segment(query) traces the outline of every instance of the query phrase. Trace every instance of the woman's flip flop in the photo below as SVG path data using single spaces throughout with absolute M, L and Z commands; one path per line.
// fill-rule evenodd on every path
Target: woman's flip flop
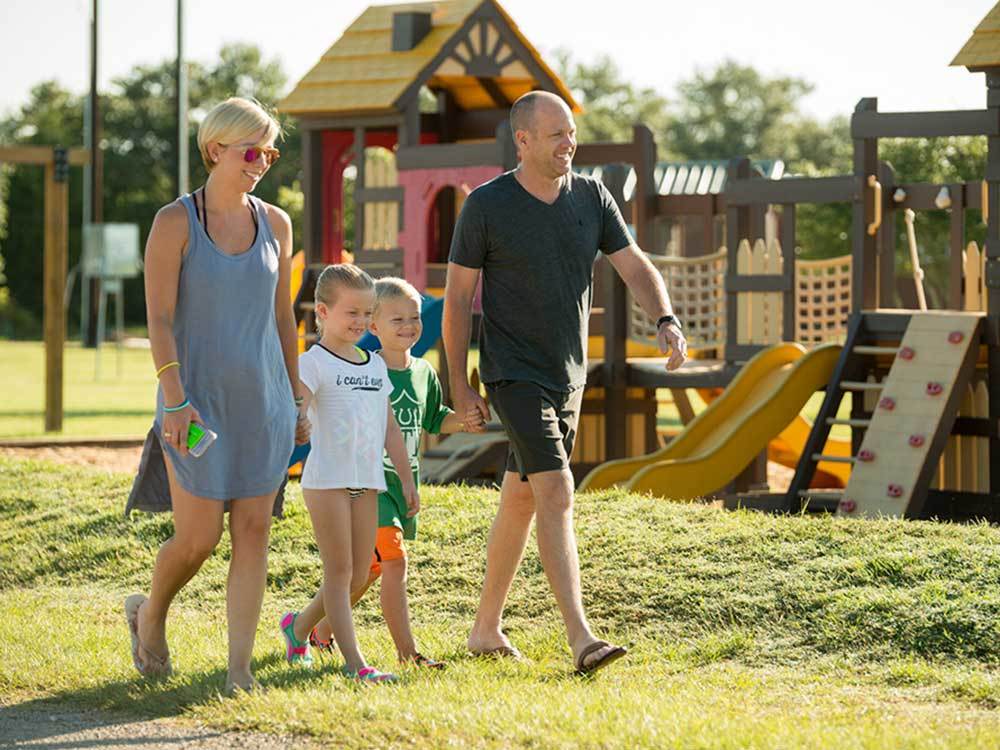
M 142 676 L 169 676 L 172 672 L 172 667 L 169 656 L 161 657 L 154 654 L 141 643 L 138 632 L 138 611 L 142 604 L 146 601 L 147 597 L 141 594 L 134 594 L 126 598 L 124 606 L 131 642 L 131 651 L 134 666 Z

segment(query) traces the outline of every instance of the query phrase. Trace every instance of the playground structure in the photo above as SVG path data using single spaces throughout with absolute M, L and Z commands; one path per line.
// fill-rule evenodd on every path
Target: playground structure
M 652 326 L 606 262 L 595 268 L 597 306 L 591 316 L 590 369 L 573 469 L 591 488 L 626 481 L 663 497 L 673 496 L 681 460 L 710 456 L 715 488 L 695 487 L 697 495 L 724 493 L 736 502 L 791 511 L 820 507 L 841 512 L 995 517 L 991 496 L 1000 489 L 1000 351 L 997 313 L 1000 309 L 1000 225 L 996 195 L 1000 172 L 1000 45 L 987 33 L 1000 19 L 1000 6 L 993 9 L 953 63 L 987 73 L 987 109 L 961 112 L 880 113 L 875 99 L 861 99 L 851 119 L 855 166 L 850 175 L 795 179 L 748 160 L 682 165 L 657 164 L 653 134 L 638 124 L 629 143 L 579 144 L 573 167 L 603 179 L 623 210 L 639 243 L 663 275 L 697 358 L 677 372 L 665 373 Z M 368 8 L 279 106 L 299 118 L 304 144 L 306 274 L 296 309 L 308 324 L 311 271 L 340 259 L 343 242 L 343 172 L 350 162 L 356 168 L 354 261 L 376 275 L 401 274 L 427 293 L 442 293 L 448 243 L 461 202 L 473 187 L 517 164 L 506 116 L 515 97 L 534 88 L 551 91 L 579 110 L 571 94 L 494 0 L 457 1 Z M 954 313 L 888 310 L 897 306 L 896 214 L 940 208 L 951 211 L 947 308 Z M 878 156 L 878 139 L 987 135 L 990 145 L 985 180 L 948 185 L 902 183 Z M 851 232 L 842 257 L 813 262 L 797 258 L 796 211 L 801 205 L 839 202 L 852 206 Z M 900 353 L 911 348 L 951 369 L 936 376 L 934 391 L 896 393 Z M 672 391 L 688 430 L 663 452 L 658 452 L 656 389 Z M 930 424 L 920 446 L 893 463 L 879 459 L 899 431 L 893 422 L 917 413 Z M 797 467 L 789 493 L 747 492 L 761 486 L 769 442 L 772 450 Z M 686 399 L 687 389 L 740 388 L 753 381 L 744 405 L 726 393 L 696 419 Z M 828 388 L 815 424 L 801 422 L 805 382 Z M 988 227 L 985 249 L 965 240 L 969 209 L 979 210 Z M 631 458 L 638 471 L 599 482 L 602 463 Z M 700 228 L 700 242 L 685 242 L 661 228 L 664 221 Z M 813 486 L 818 470 L 847 482 L 847 494 Z M 836 414 L 847 393 L 853 394 L 849 420 Z M 820 348 L 793 356 L 785 341 Z M 851 440 L 830 440 L 830 429 L 850 430 Z M 861 481 L 873 471 L 885 478 L 884 487 Z M 690 437 L 715 422 L 704 445 Z M 763 426 L 764 412 L 789 418 Z M 962 333 L 962 356 L 948 336 Z M 927 320 L 949 328 L 944 337 Z M 843 345 L 835 358 L 828 342 Z M 809 369 L 811 380 L 792 374 Z

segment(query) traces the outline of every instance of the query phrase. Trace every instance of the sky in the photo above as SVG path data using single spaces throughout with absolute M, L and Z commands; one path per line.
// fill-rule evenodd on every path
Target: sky
M 526 36 L 552 64 L 554 50 L 563 48 L 583 62 L 608 54 L 631 83 L 654 88 L 670 98 L 677 83 L 700 71 L 707 72 L 727 58 L 753 66 L 766 75 L 804 78 L 816 88 L 802 103 L 803 111 L 820 119 L 850 113 L 861 97 L 878 96 L 881 111 L 913 111 L 984 108 L 986 97 L 984 76 L 948 65 L 993 4 L 993 0 L 842 0 L 822 3 L 815 0 L 687 0 L 570 0 L 499 0 Z M 210 63 L 225 42 L 255 42 L 269 59 L 280 59 L 292 85 L 307 72 L 369 3 L 356 0 L 184 0 L 186 57 Z M 89 23 L 92 0 L 0 0 L 0 116 L 10 114 L 26 101 L 32 85 L 52 78 L 79 94 L 89 87 Z M 158 62 L 176 55 L 176 0 L 99 0 L 100 20 L 99 80 L 102 90 L 108 90 L 114 77 L 124 75 L 136 64 Z

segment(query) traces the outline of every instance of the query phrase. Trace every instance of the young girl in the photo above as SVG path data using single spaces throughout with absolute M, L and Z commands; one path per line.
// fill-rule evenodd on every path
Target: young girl
M 410 516 L 420 509 L 404 440 L 390 405 L 391 384 L 384 360 L 356 347 L 356 342 L 367 332 L 375 302 L 374 281 L 356 266 L 340 264 L 326 267 L 317 281 L 315 299 L 320 341 L 300 357 L 299 371 L 304 399 L 301 409 L 313 425 L 312 449 L 304 469 L 301 483 L 323 564 L 323 604 L 335 638 L 345 659 L 344 674 L 360 680 L 375 682 L 394 681 L 398 678 L 367 665 L 356 640 L 349 593 L 367 581 L 378 521 L 377 494 L 386 488 L 382 456 L 386 450 L 401 479 L 403 493 Z M 294 611 L 283 616 L 280 626 L 286 642 L 286 656 L 290 662 L 311 663 L 306 640 L 315 622 L 302 622 Z

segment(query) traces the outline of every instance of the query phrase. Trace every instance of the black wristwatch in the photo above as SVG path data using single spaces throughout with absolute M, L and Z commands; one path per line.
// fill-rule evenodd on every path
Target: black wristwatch
M 665 323 L 673 325 L 679 329 L 682 327 L 679 320 L 673 314 L 669 314 L 660 317 L 656 322 L 656 326 L 657 330 Z

